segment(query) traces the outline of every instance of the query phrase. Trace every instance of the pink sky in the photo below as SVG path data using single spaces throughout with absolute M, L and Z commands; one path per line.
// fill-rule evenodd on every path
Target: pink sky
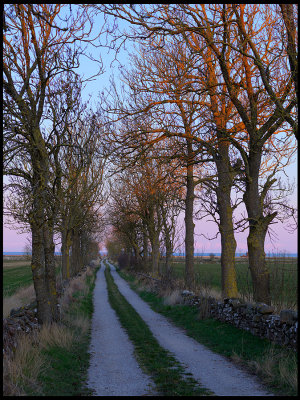
M 272 244 L 268 236 L 266 237 L 265 248 L 266 253 L 282 252 L 291 253 L 297 253 L 297 231 L 292 234 L 290 234 L 284 229 L 282 223 L 277 224 L 272 226 L 278 237 Z M 201 233 L 206 235 L 210 234 L 212 236 L 216 234 L 216 229 L 213 223 L 197 221 L 195 221 L 196 226 L 195 231 L 195 252 L 202 252 L 209 253 L 211 252 L 220 253 L 220 238 L 210 241 L 201 236 L 197 236 Z M 26 243 L 27 243 L 26 239 L 30 234 L 20 234 L 15 230 L 11 230 L 4 226 L 3 231 L 3 251 L 7 252 L 11 252 L 15 251 L 22 252 Z M 237 252 L 247 252 L 247 232 L 243 233 L 236 233 L 237 248 Z M 56 248 L 59 252 L 60 245 Z
M 277 236 L 273 243 L 270 240 L 269 236 L 267 235 L 265 243 L 265 249 L 266 253 L 297 253 L 298 251 L 297 230 L 291 234 L 284 229 L 284 225 L 278 222 L 278 223 L 271 226 Z M 211 253 L 219 253 L 221 249 L 220 242 L 220 237 L 211 241 L 204 238 L 201 234 L 212 237 L 216 235 L 216 226 L 213 222 L 199 221 L 195 220 L 195 252 Z M 24 247 L 27 243 L 26 238 L 30 236 L 30 234 L 20 234 L 18 231 L 9 229 L 7 226 L 3 226 L 3 251 L 8 252 L 20 252 L 24 251 Z M 247 252 L 247 231 L 241 233 L 236 233 L 235 236 L 237 243 L 237 247 L 236 252 Z M 285 169 L 290 179 L 294 178 L 297 179 L 297 163 L 292 164 Z M 297 189 L 290 198 L 290 203 L 297 206 Z M 181 238 L 182 250 L 184 247 L 184 238 Z M 180 224 L 183 225 L 184 218 L 180 218 Z M 60 243 L 55 250 L 60 251 Z

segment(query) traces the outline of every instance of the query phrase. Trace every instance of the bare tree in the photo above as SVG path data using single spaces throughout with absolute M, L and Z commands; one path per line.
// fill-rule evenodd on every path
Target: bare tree
M 52 204 L 48 202 L 49 196 L 53 199 L 50 187 L 51 177 L 51 158 L 56 153 L 54 141 L 59 137 L 55 134 L 47 133 L 43 127 L 47 118 L 46 111 L 51 113 L 51 108 L 47 106 L 47 102 L 55 92 L 55 77 L 66 71 L 72 71 L 78 66 L 80 54 L 84 53 L 80 46 L 80 40 L 85 40 L 90 32 L 87 25 L 91 23 L 87 10 L 78 8 L 76 12 L 65 13 L 66 17 L 58 20 L 66 6 L 47 4 L 11 4 L 5 5 L 4 14 L 5 21 L 4 32 L 4 60 L 3 65 L 4 79 L 3 83 L 4 91 L 4 146 L 5 174 L 17 176 L 30 182 L 31 192 L 31 205 L 28 216 L 32 234 L 32 272 L 38 307 L 38 319 L 40 323 L 51 322 L 57 318 L 57 296 L 55 288 L 55 271 L 53 261 L 54 254 L 53 233 L 53 224 L 56 216 L 49 214 Z M 20 154 L 24 155 L 29 171 L 22 168 L 20 163 L 15 169 L 14 158 Z M 58 189 L 59 179 L 54 184 L 54 191 Z M 87 28 L 84 33 L 81 27 L 85 24 Z
M 108 14 L 125 20 L 133 25 L 128 38 L 147 40 L 157 37 L 157 41 L 163 44 L 171 37 L 180 37 L 195 54 L 202 55 L 203 51 L 201 37 L 216 59 L 218 67 L 224 80 L 227 95 L 237 112 L 241 122 L 238 130 L 227 135 L 227 139 L 240 153 L 243 164 L 241 170 L 245 175 L 245 188 L 244 201 L 247 209 L 249 225 L 248 248 L 250 266 L 254 288 L 254 297 L 256 301 L 270 302 L 269 285 L 269 272 L 265 261 L 264 242 L 268 227 L 276 216 L 276 211 L 264 215 L 263 206 L 266 195 L 276 179 L 272 174 L 266 181 L 261 191 L 258 183 L 263 151 L 270 141 L 275 143 L 278 148 L 282 148 L 282 139 L 278 139 L 278 133 L 283 130 L 287 141 L 292 131 L 297 138 L 296 94 L 295 68 L 287 69 L 293 51 L 292 64 L 295 60 L 294 50 L 288 54 L 286 42 L 281 42 L 276 34 L 278 14 L 272 5 L 247 5 L 140 5 L 131 7 L 124 5 L 107 5 L 98 6 Z M 289 39 L 289 50 L 296 45 L 295 27 L 292 22 L 289 28 L 294 37 Z M 178 10 L 183 11 L 184 19 Z M 227 58 L 228 48 L 231 55 Z M 118 39 L 123 35 L 119 34 Z

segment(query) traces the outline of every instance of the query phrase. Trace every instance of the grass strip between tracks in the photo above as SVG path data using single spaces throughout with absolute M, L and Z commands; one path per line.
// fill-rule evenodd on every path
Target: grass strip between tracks
M 126 330 L 130 339 L 134 345 L 137 358 L 141 366 L 146 372 L 150 374 L 156 385 L 157 391 L 166 396 L 205 396 L 213 394 L 198 384 L 184 369 L 176 359 L 166 350 L 160 346 L 145 322 L 119 291 L 112 277 L 108 265 L 105 270 L 105 275 L 107 283 L 109 300 L 112 307 L 116 312 L 122 325 Z

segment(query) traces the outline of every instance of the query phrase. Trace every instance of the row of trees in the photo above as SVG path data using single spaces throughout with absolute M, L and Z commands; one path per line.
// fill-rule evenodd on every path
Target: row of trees
M 57 299 L 54 254 L 55 234 L 61 238 L 63 274 L 65 278 L 72 276 L 86 262 L 96 234 L 102 228 L 100 208 L 104 201 L 104 159 L 109 158 L 109 167 L 114 175 L 110 205 L 107 212 L 117 238 L 122 241 L 122 247 L 132 250 L 136 262 L 148 262 L 150 251 L 152 271 L 157 273 L 160 246 L 166 255 L 166 270 L 173 249 L 176 221 L 180 209 L 184 210 L 185 222 L 186 284 L 191 288 L 194 283 L 194 212 L 210 213 L 218 224 L 222 247 L 221 265 L 223 295 L 236 298 L 237 292 L 234 261 L 236 245 L 234 229 L 249 229 L 248 250 L 255 300 L 269 303 L 269 272 L 265 261 L 264 241 L 271 224 L 283 216 L 291 216 L 294 211 L 285 201 L 286 188 L 281 185 L 278 174 L 292 158 L 297 136 L 297 18 L 294 5 L 173 5 L 115 5 L 7 4 L 4 9 L 4 60 L 3 64 L 4 114 L 4 174 L 11 176 L 6 193 L 7 209 L 14 218 L 30 227 L 32 235 L 32 271 L 38 306 L 39 322 L 51 322 L 57 318 Z M 85 43 L 95 46 L 95 39 L 106 30 L 111 36 L 111 46 L 119 50 L 119 41 L 134 39 L 136 46 L 130 60 L 131 68 L 123 68 L 123 89 L 112 85 L 106 98 L 101 98 L 98 112 L 93 112 L 80 100 L 84 81 L 76 71 L 83 55 L 96 62 L 84 47 Z M 105 17 L 104 25 L 93 38 L 93 18 L 98 12 Z M 234 221 L 234 211 L 240 201 L 244 203 L 248 216 Z M 121 20 L 130 24 L 130 30 L 120 33 L 115 22 Z M 200 209 L 194 210 L 197 196 L 201 201 Z M 115 17 L 113 28 L 105 20 Z M 99 75 L 102 71 L 102 61 L 98 59 Z
M 111 117 L 107 121 L 110 152 L 121 159 L 123 164 L 131 164 L 133 159 L 152 157 L 152 153 L 160 142 L 167 151 L 169 160 L 174 160 L 185 169 L 185 230 L 186 284 L 192 288 L 194 281 L 194 203 L 197 187 L 203 200 L 209 199 L 209 207 L 202 206 L 214 216 L 219 228 L 222 249 L 221 262 L 223 295 L 227 297 L 237 297 L 237 289 L 234 260 L 236 247 L 234 228 L 249 229 L 247 244 L 255 300 L 270 303 L 269 272 L 265 258 L 264 244 L 267 232 L 276 220 L 293 216 L 294 211 L 287 203 L 285 197 L 287 192 L 277 175 L 289 162 L 296 148 L 295 141 L 297 137 L 297 17 L 294 5 L 261 5 L 257 4 L 237 5 L 165 5 L 98 5 L 97 9 L 106 14 L 128 22 L 131 28 L 125 32 L 116 32 L 114 41 L 133 39 L 136 45 L 130 61 L 132 68 L 123 69 L 123 93 L 112 85 L 112 100 L 105 106 Z M 247 216 L 234 224 L 233 211 L 241 200 L 245 205 Z M 158 165 L 152 165 L 152 176 L 154 182 Z M 172 193 L 172 187 L 166 185 L 165 189 Z M 143 225 L 143 218 L 134 221 Z M 156 252 L 152 244 L 152 254 Z
M 62 274 L 66 279 L 76 274 L 98 251 L 95 234 L 99 231 L 99 208 L 103 201 L 103 173 L 104 163 L 99 145 L 99 132 L 94 129 L 96 117 L 81 100 L 82 80 L 76 72 L 79 64 L 79 58 L 84 52 L 81 46 L 84 40 L 90 39 L 91 22 L 89 11 L 79 7 L 74 11 L 61 4 L 6 4 L 4 10 L 4 60 L 3 64 L 4 114 L 4 174 L 10 177 L 9 183 L 5 185 L 6 208 L 10 216 L 30 229 L 32 236 L 32 261 L 31 266 L 37 302 L 38 317 L 39 323 L 50 323 L 58 318 L 55 261 L 55 236 L 60 236 L 62 245 Z
M 141 158 L 137 159 L 133 166 L 129 166 L 115 177 L 110 201 L 106 211 L 109 223 L 113 228 L 112 236 L 108 241 L 107 245 L 110 256 L 116 249 L 110 244 L 117 241 L 122 245 L 125 253 L 132 254 L 131 263 L 137 267 L 141 267 L 145 270 L 150 269 L 156 275 L 162 272 L 169 273 L 170 269 L 170 261 L 176 240 L 176 233 L 177 219 L 183 205 L 184 196 L 184 183 L 174 162 L 168 164 L 161 162 L 166 150 L 155 148 L 151 153 L 147 155 L 147 159 Z M 164 271 L 160 271 L 159 259 L 162 252 L 165 257 Z M 174 181 L 174 172 L 178 179 Z M 120 253 L 120 248 L 116 250 Z

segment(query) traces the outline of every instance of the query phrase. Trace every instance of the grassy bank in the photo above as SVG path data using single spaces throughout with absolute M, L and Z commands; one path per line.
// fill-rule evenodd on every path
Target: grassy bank
M 13 360 L 4 360 L 5 365 L 4 379 L 5 395 L 58 396 L 77 396 L 92 395 L 91 390 L 85 387 L 89 362 L 89 355 L 88 350 L 90 338 L 90 322 L 93 310 L 93 304 L 92 300 L 96 271 L 88 268 L 85 274 L 80 277 L 73 279 L 60 302 L 62 311 L 61 316 L 61 321 L 50 326 L 43 326 L 41 330 L 34 334 L 21 336 Z
M 169 352 L 162 348 L 155 339 L 147 325 L 135 310 L 120 293 L 110 273 L 109 268 L 106 268 L 105 275 L 107 281 L 109 298 L 110 304 L 115 310 L 119 318 L 122 325 L 126 330 L 135 347 L 137 358 L 140 364 L 151 376 L 156 385 L 156 390 L 166 396 L 205 396 L 210 394 L 210 392 L 199 386 L 196 381 L 186 374 L 182 366 L 171 356 Z
M 188 335 L 217 353 L 226 356 L 243 367 L 259 376 L 262 380 L 274 393 L 284 395 L 297 395 L 297 355 L 295 352 L 270 343 L 267 339 L 262 339 L 228 324 L 222 323 L 216 320 L 210 319 L 201 319 L 199 310 L 195 307 L 183 305 L 165 305 L 165 299 L 145 289 L 128 273 L 120 272 L 120 275 L 125 279 L 130 282 L 131 286 L 140 296 L 144 300 L 149 303 L 153 310 L 160 313 L 168 318 L 176 325 L 185 329 Z

